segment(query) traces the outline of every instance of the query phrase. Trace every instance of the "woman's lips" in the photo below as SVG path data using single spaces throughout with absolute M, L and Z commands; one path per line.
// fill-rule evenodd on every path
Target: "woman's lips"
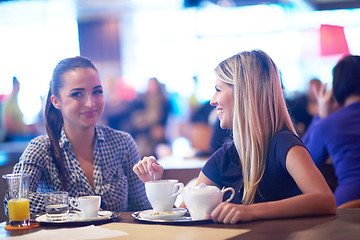
M 94 110 L 92 111 L 87 111 L 82 113 L 82 115 L 83 115 L 88 118 L 96 116 L 97 112 L 98 111 Z
M 220 120 L 223 114 L 223 111 L 218 109 L 217 112 L 218 117 Z

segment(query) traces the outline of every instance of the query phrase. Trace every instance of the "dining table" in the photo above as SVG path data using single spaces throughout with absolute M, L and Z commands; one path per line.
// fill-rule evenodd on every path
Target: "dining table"
M 87 226 L 73 224 L 61 225 L 49 225 L 40 223 L 38 227 L 18 230 L 5 230 L 6 222 L 0 223 L 0 239 L 41 239 L 40 236 L 46 236 L 46 233 L 59 231 L 70 230 L 74 231 L 72 239 L 154 239 L 158 240 L 163 239 L 204 239 L 208 240 L 215 239 L 242 239 L 261 240 L 268 239 L 275 240 L 288 239 L 295 240 L 299 239 L 314 240 L 324 239 L 331 240 L 360 240 L 360 208 L 344 208 L 337 210 L 336 214 L 332 215 L 310 216 L 287 218 L 259 220 L 248 222 L 240 222 L 236 224 L 230 224 L 216 223 L 210 220 L 203 221 L 175 222 L 168 221 L 164 222 L 142 221 L 135 217 L 133 212 L 124 212 L 118 213 L 116 217 L 108 221 L 98 223 Z M 84 229 L 89 234 L 78 233 L 76 230 Z M 60 232 L 56 232 L 62 236 L 58 239 L 68 239 Z M 106 235 L 107 231 L 111 231 L 112 235 Z M 103 231 L 105 235 L 101 235 Z M 43 239 L 51 239 L 47 237 Z

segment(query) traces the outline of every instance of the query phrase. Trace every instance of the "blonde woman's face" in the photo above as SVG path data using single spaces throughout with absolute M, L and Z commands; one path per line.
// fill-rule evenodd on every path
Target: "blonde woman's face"
M 233 119 L 234 105 L 233 88 L 219 79 L 218 77 L 215 82 L 215 91 L 214 95 L 211 100 L 210 104 L 213 106 L 216 106 L 218 117 L 220 121 L 220 127 L 224 129 L 232 129 Z

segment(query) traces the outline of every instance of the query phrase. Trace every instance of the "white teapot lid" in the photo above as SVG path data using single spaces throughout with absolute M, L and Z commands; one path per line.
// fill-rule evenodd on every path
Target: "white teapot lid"
M 186 187 L 185 186 L 184 191 L 195 193 L 203 193 L 216 192 L 220 192 L 220 189 L 218 187 L 214 186 L 207 186 L 206 184 L 202 183 L 197 186 L 191 187 Z

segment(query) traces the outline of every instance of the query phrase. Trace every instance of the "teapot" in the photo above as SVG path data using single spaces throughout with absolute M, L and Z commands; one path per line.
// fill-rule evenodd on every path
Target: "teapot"
M 228 191 L 232 192 L 231 196 L 225 201 L 227 202 L 231 201 L 235 195 L 235 190 L 231 187 L 226 188 L 221 190 L 215 186 L 208 186 L 202 183 L 200 185 L 193 187 L 186 187 L 182 189 L 182 193 L 185 204 L 190 214 L 192 220 L 200 220 L 209 219 L 212 211 L 221 203 L 223 198 L 223 194 Z

